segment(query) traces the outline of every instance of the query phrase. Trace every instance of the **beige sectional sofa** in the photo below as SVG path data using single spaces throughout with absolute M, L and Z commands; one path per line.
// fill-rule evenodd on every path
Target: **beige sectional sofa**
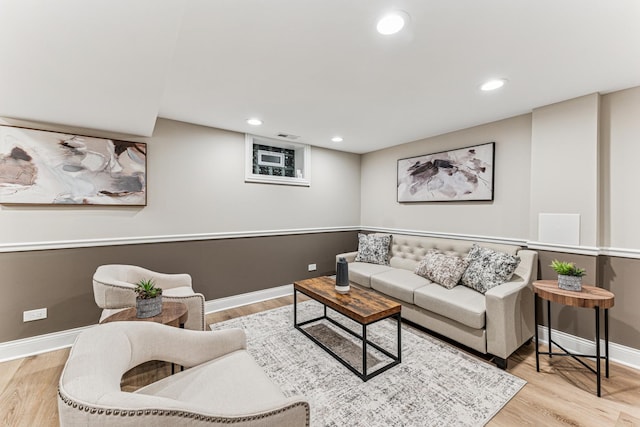
M 392 235 L 388 265 L 375 264 L 355 261 L 358 252 L 339 254 L 336 258 L 345 257 L 349 264 L 349 278 L 351 283 L 385 294 L 401 303 L 403 318 L 456 341 L 481 353 L 493 355 L 495 364 L 506 369 L 506 360 L 511 354 L 534 335 L 534 297 L 531 282 L 537 278 L 537 253 L 514 245 L 475 242 L 480 246 L 519 257 L 520 261 L 512 277 L 506 282 L 487 290 L 484 294 L 466 286 L 460 285 L 448 289 L 414 273 L 415 269 L 431 248 L 444 252 L 456 252 L 463 257 L 472 249 L 473 241 L 402 235 Z

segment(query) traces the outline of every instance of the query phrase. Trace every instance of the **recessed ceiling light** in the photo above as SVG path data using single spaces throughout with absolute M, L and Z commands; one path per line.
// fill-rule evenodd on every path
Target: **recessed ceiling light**
M 330 140 L 333 142 L 342 142 L 343 140 L 343 138 L 339 136 L 335 136 Z
M 480 88 L 482 91 L 490 91 L 495 90 L 502 87 L 506 83 L 506 79 L 494 79 L 488 81 L 483 84 Z
M 385 15 L 378 22 L 376 27 L 378 32 L 383 35 L 389 35 L 394 34 L 400 31 L 405 25 L 408 15 L 401 11 L 396 11 Z
M 246 122 L 250 125 L 254 126 L 258 126 L 263 124 L 263 121 L 259 119 L 255 118 L 251 118 L 246 120 Z

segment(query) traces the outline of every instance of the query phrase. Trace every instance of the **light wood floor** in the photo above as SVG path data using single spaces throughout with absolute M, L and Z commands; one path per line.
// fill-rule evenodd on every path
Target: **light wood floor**
M 570 358 L 553 358 L 541 357 L 541 372 L 536 372 L 534 347 L 530 344 L 523 347 L 509 359 L 508 371 L 529 383 L 489 422 L 489 426 L 629 426 L 640 426 L 640 372 L 617 364 L 611 364 L 610 379 L 603 378 L 601 399 L 595 396 L 595 376 Z M 0 364 L 0 426 L 36 427 L 58 426 L 57 415 L 57 382 L 70 350 L 65 349 Z M 151 362 L 128 373 L 123 381 L 123 389 L 130 391 L 146 383 L 168 375 L 169 367 L 161 362 Z M 213 323 L 293 303 L 291 297 L 280 298 L 208 315 L 207 324 Z

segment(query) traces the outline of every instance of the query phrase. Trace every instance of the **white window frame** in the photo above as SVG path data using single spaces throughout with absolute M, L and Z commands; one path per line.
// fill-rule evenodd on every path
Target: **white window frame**
M 273 139 L 249 134 L 245 134 L 245 182 L 301 186 L 310 186 L 311 154 L 311 145 Z M 253 173 L 253 144 L 257 144 L 286 149 L 294 150 L 295 154 L 295 159 L 296 171 L 300 171 L 301 177 L 292 177 L 261 175 Z

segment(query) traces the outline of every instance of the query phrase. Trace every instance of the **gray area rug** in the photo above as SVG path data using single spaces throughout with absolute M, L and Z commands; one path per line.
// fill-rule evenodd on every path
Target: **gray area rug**
M 286 395 L 304 395 L 311 404 L 311 423 L 312 427 L 375 426 L 483 426 L 525 385 L 525 381 L 461 351 L 410 326 L 403 325 L 402 338 L 402 363 L 379 375 L 365 383 L 305 336 L 293 327 L 293 305 L 210 325 L 213 330 L 237 327 L 244 329 L 247 335 L 248 350 L 274 382 L 280 386 Z M 355 365 L 361 367 L 361 349 L 349 342 L 353 338 L 333 325 L 315 324 L 310 325 L 315 336 L 327 345 L 333 345 Z M 396 347 L 396 321 L 386 320 L 367 327 L 368 338 L 394 354 Z M 307 301 L 298 305 L 298 320 L 302 321 L 322 315 L 322 306 L 314 301 Z M 386 364 L 389 360 L 386 356 L 372 349 L 367 359 L 375 371 L 375 364 Z M 361 331 L 360 326 L 329 309 L 329 316 L 356 331 Z

